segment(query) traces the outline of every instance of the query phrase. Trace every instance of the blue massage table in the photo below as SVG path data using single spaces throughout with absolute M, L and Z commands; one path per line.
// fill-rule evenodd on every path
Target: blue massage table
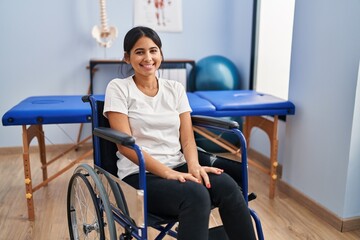
M 261 93 L 251 90 L 229 90 L 217 91 L 196 91 L 188 94 L 189 101 L 193 110 L 193 114 L 197 114 L 216 117 L 244 117 L 245 119 L 242 130 L 247 142 L 247 148 L 250 148 L 250 134 L 252 129 L 256 127 L 262 130 L 268 135 L 270 143 L 270 161 L 267 167 L 249 158 L 248 163 L 256 167 L 270 176 L 269 198 L 273 199 L 275 195 L 276 181 L 278 177 L 277 171 L 278 163 L 277 159 L 278 151 L 278 124 L 279 116 L 295 115 L 295 107 L 293 103 L 268 94 Z M 240 155 L 240 149 L 216 135 L 204 129 L 194 127 L 194 131 L 212 141 L 235 155 Z
M 216 117 L 227 117 L 250 116 L 255 116 L 268 115 L 272 116 L 277 115 L 291 115 L 295 114 L 295 107 L 293 103 L 284 100 L 268 94 L 259 93 L 252 90 L 226 90 L 218 91 L 212 90 L 214 91 L 202 91 L 188 92 L 187 94 L 194 114 L 199 115 L 204 115 Z
M 34 208 L 33 193 L 46 185 L 51 181 L 69 169 L 75 164 L 84 159 L 92 155 L 92 150 L 85 153 L 70 163 L 52 176 L 48 177 L 47 168 L 50 164 L 61 158 L 65 154 L 75 149 L 82 144 L 91 139 L 91 136 L 80 141 L 78 136 L 77 143 L 49 161 L 46 160 L 45 137 L 43 129 L 43 124 L 84 123 L 91 122 L 91 109 L 88 103 L 82 103 L 81 96 L 73 95 L 66 96 L 36 96 L 27 98 L 19 103 L 4 114 L 2 118 L 2 122 L 3 126 L 22 126 L 23 146 L 23 160 L 25 180 L 26 195 L 28 211 L 28 216 L 29 220 L 35 220 Z M 42 171 L 43 177 L 43 181 L 34 187 L 33 186 L 30 164 L 30 157 L 29 150 L 31 141 L 37 137 Z
M 3 126 L 22 126 L 23 134 L 23 154 L 26 194 L 28 210 L 28 216 L 30 220 L 35 220 L 33 197 L 33 193 L 72 167 L 73 165 L 87 157 L 92 155 L 92 150 L 87 152 L 75 160 L 51 177 L 47 177 L 47 166 L 65 154 L 63 153 L 47 162 L 43 126 L 45 124 L 87 123 L 91 122 L 91 109 L 89 103 L 83 103 L 80 95 L 65 95 L 61 96 L 34 96 L 25 99 L 5 113 L 2 118 L 2 122 Z M 270 175 L 270 198 L 274 197 L 276 179 L 277 177 L 277 134 L 278 116 L 295 114 L 295 107 L 293 103 L 268 95 L 249 90 L 234 90 L 232 91 L 199 91 L 187 93 L 192 110 L 192 115 L 203 115 L 217 117 L 241 116 L 245 118 L 243 130 L 249 148 L 250 138 L 250 132 L 253 127 L 257 127 L 265 131 L 269 135 L 271 149 L 270 152 L 270 167 L 268 168 L 249 160 L 249 164 L 252 164 L 261 170 Z M 31 142 L 35 137 L 38 139 L 40 158 L 43 174 L 43 182 L 32 188 L 32 182 L 30 165 L 29 148 Z M 229 143 L 220 139 L 212 133 L 200 128 L 194 128 L 195 131 L 228 150 L 234 154 L 240 154 L 238 148 Z M 90 139 L 91 135 L 76 144 L 69 149 L 64 152 L 69 152 Z M 263 116 L 272 116 L 271 119 Z

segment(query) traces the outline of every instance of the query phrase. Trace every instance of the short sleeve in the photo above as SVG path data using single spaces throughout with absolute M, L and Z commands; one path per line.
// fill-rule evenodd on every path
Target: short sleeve
M 129 85 L 127 79 L 120 79 L 116 78 L 109 82 L 106 89 L 105 96 L 103 115 L 107 118 L 107 112 L 117 112 L 122 113 L 128 115 L 128 101 Z
M 178 94 L 179 94 L 178 97 L 179 100 L 177 110 L 179 113 L 180 114 L 186 112 L 192 112 L 192 110 L 190 106 L 188 98 L 184 87 L 181 83 L 177 82 L 176 81 L 176 86 Z

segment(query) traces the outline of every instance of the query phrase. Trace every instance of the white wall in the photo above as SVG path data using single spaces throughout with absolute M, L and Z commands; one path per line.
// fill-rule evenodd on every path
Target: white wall
M 346 218 L 360 216 L 359 156 L 359 137 L 358 124 L 353 121 L 358 119 L 359 109 L 355 102 L 359 97 L 357 91 L 358 71 L 360 55 L 360 0 L 334 0 L 326 1 L 298 0 L 295 4 L 294 31 L 293 37 L 290 80 L 289 99 L 296 105 L 296 115 L 287 118 L 285 157 L 283 168 L 283 180 L 340 217 Z

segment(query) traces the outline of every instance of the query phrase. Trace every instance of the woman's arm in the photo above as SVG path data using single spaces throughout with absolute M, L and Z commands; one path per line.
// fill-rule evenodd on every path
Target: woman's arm
M 180 141 L 183 153 L 190 169 L 194 165 L 194 167 L 199 165 L 197 150 L 192 124 L 190 112 L 185 112 L 181 114 L 180 115 Z
M 156 175 L 166 179 L 171 179 L 178 180 L 182 182 L 189 180 L 193 181 L 198 182 L 198 179 L 193 176 L 189 173 L 182 173 L 174 170 L 154 159 L 151 155 L 144 151 L 142 151 L 145 160 L 145 164 L 146 170 Z M 111 128 L 120 131 L 129 135 L 132 135 L 129 123 L 128 116 L 124 114 L 116 112 L 107 112 L 107 115 Z M 121 145 L 117 145 L 118 149 L 120 153 L 133 162 L 138 165 L 138 160 L 135 151 L 129 148 L 125 147 Z
M 209 188 L 211 187 L 209 180 L 208 173 L 222 174 L 223 170 L 221 169 L 212 167 L 202 166 L 199 164 L 196 144 L 193 131 L 191 117 L 190 112 L 185 112 L 180 115 L 180 140 L 184 156 L 187 162 L 188 166 L 188 170 L 190 174 L 197 178 L 199 182 L 204 182 L 205 186 Z

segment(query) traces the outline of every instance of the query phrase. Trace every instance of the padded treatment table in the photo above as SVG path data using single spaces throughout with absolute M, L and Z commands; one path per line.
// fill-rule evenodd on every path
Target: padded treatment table
M 62 153 L 49 161 L 46 160 L 46 156 L 45 141 L 43 129 L 43 124 L 85 123 L 91 122 L 91 109 L 88 103 L 83 103 L 81 99 L 82 96 L 71 95 L 67 96 L 36 96 L 27 98 L 15 106 L 5 113 L 2 119 L 3 126 L 15 126 L 22 125 L 23 149 L 23 160 L 25 180 L 26 195 L 28 211 L 28 216 L 29 220 L 35 220 L 34 208 L 33 193 L 72 167 L 73 165 L 87 157 L 92 155 L 92 150 L 85 153 L 70 163 L 65 167 L 53 175 L 48 178 L 47 167 L 64 155 L 90 139 L 90 136 L 79 142 L 79 138 L 77 144 L 66 150 Z M 29 147 L 31 142 L 36 137 L 38 141 L 39 150 L 43 179 L 41 183 L 33 187 L 30 165 Z
M 278 138 L 277 134 L 278 120 L 279 116 L 286 115 L 291 115 L 295 114 L 295 107 L 293 103 L 268 94 L 261 93 L 251 90 L 224 90 L 222 91 L 197 91 L 193 93 L 188 93 L 190 104 L 193 110 L 193 115 L 198 114 L 216 117 L 245 117 L 243 128 L 243 132 L 247 142 L 247 148 L 250 148 L 250 135 L 252 128 L 257 127 L 262 130 L 268 135 L 270 142 L 270 164 L 266 167 L 248 158 L 248 163 L 256 167 L 270 176 L 269 198 L 274 198 L 276 185 L 278 161 L 277 162 L 278 148 Z M 236 155 L 240 154 L 238 148 L 225 140 L 219 140 L 219 136 L 217 136 L 211 132 L 204 129 L 194 128 L 195 131 L 205 137 Z

